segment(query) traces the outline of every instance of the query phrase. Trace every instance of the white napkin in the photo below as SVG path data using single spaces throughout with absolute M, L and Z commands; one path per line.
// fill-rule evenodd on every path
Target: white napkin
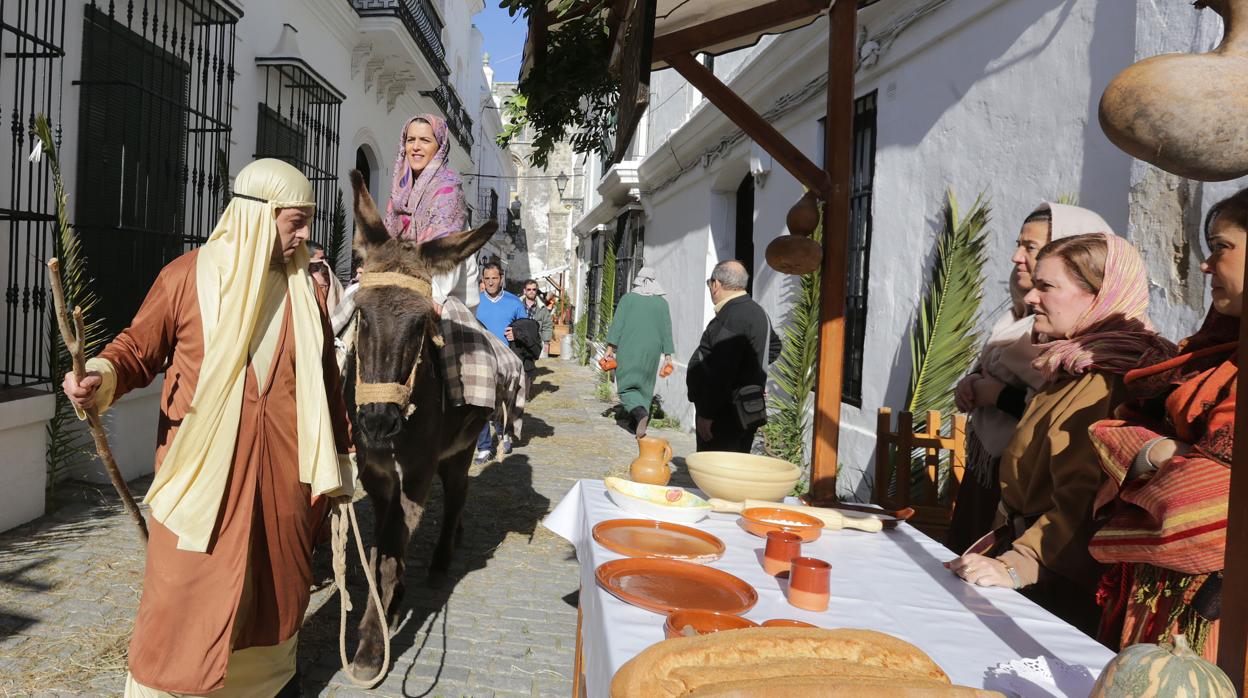
M 1096 679 L 1087 667 L 1070 665 L 1055 657 L 1042 656 L 1033 658 L 1024 658 L 1001 664 L 986 671 L 984 687 L 1021 698 L 1086 698 L 1094 687 Z

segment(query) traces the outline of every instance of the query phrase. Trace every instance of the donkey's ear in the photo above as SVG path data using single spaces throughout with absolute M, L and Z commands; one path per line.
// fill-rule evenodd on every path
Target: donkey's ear
M 363 176 L 359 170 L 354 169 L 349 172 L 352 185 L 356 228 L 353 246 L 361 252 L 362 256 L 366 256 L 368 248 L 388 241 L 390 237 L 378 212 L 374 201 L 365 184 Z
M 498 229 L 497 220 L 488 220 L 476 228 L 448 235 L 419 244 L 418 252 L 428 268 L 435 273 L 443 273 L 451 271 L 462 261 L 475 253 L 482 248 Z

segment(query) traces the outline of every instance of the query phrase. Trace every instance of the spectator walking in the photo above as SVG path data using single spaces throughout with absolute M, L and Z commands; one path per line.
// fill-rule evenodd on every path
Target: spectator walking
M 317 295 L 324 303 L 328 312 L 332 315 L 342 299 L 344 290 L 342 285 L 328 263 L 323 246 L 316 242 L 309 240 L 306 244 L 310 253 L 309 264 L 309 273 L 314 280 Z
M 625 294 L 620 300 L 608 333 L 606 355 L 616 358 L 618 364 L 615 377 L 617 389 L 623 409 L 630 415 L 630 427 L 638 438 L 645 437 L 660 357 L 664 358 L 664 367 L 671 366 L 674 348 L 669 307 L 664 297 L 665 292 L 651 267 L 644 267 L 637 273 L 632 292 Z
M 511 326 L 514 321 L 528 318 L 524 305 L 517 296 L 503 289 L 503 276 L 501 266 L 496 262 L 488 262 L 482 267 L 480 281 L 485 294 L 477 306 L 476 317 L 485 328 L 502 340 L 510 344 L 515 337 Z M 499 450 L 504 454 L 511 453 L 511 439 L 503 430 L 497 413 L 490 418 L 479 438 L 474 463 L 481 464 L 487 462 L 492 455 L 493 449 L 492 431 L 500 436 Z
M 744 266 L 737 260 L 727 260 L 717 264 L 706 283 L 715 307 L 715 316 L 704 331 L 699 345 L 689 362 L 686 375 L 688 398 L 695 406 L 697 450 L 749 452 L 756 429 L 765 422 L 765 404 L 763 397 L 767 366 L 780 356 L 781 341 L 772 328 L 766 313 L 746 292 L 749 276 Z
M 522 300 L 528 317 L 539 323 L 540 337 L 543 347 L 551 340 L 553 333 L 553 321 L 551 312 L 541 298 L 536 280 L 528 278 L 524 283 Z

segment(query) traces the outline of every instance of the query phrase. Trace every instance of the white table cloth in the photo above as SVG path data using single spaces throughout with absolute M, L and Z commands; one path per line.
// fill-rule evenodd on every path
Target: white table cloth
M 826 628 L 861 628 L 885 632 L 916 645 L 932 657 L 957 684 L 983 688 L 986 671 L 1000 663 L 1027 657 L 1054 656 L 1074 666 L 1084 666 L 1096 677 L 1114 653 L 1011 589 L 975 587 L 960 580 L 941 565 L 955 555 L 908 524 L 874 534 L 854 530 L 826 531 L 818 540 L 803 545 L 803 554 L 826 560 L 832 564 L 830 607 L 823 613 L 805 611 L 787 604 L 782 581 L 766 574 L 760 564 L 764 541 L 739 527 L 736 514 L 713 514 L 692 526 L 721 538 L 727 549 L 723 557 L 710 565 L 743 579 L 758 591 L 759 601 L 744 617 L 759 622 L 773 618 L 792 618 Z M 602 480 L 579 480 L 542 524 L 575 546 L 581 570 L 582 656 L 589 698 L 609 697 L 610 681 L 620 666 L 652 644 L 663 640 L 663 616 L 620 601 L 595 583 L 595 570 L 602 563 L 622 557 L 593 541 L 592 527 L 603 520 L 635 517 L 611 503 Z

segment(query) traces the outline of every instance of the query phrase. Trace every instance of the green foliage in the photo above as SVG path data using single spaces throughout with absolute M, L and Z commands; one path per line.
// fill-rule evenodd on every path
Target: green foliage
M 584 5 L 578 0 L 562 0 L 557 7 L 546 10 L 554 25 L 547 33 L 543 53 L 534 60 L 529 71 L 519 82 L 516 94 L 503 104 L 504 130 L 496 137 L 500 147 L 507 147 L 528 125 L 532 130 L 532 149 L 529 160 L 537 168 L 547 167 L 549 156 L 560 142 L 569 142 L 575 152 L 604 154 L 613 134 L 620 79 L 609 70 L 611 39 L 603 11 L 608 3 L 599 0 L 597 7 L 566 21 L 559 19 L 575 6 Z M 546 6 L 545 0 L 502 0 L 499 6 L 514 16 L 518 13 L 528 16 L 538 4 Z
M 336 197 L 332 211 L 330 235 L 325 250 L 325 256 L 332 273 L 341 275 L 339 264 L 347 239 L 346 228 L 347 230 L 344 198 L 341 189 L 336 189 Z M 353 276 L 353 270 L 348 270 L 347 277 Z
M 588 313 L 582 313 L 581 317 L 577 320 L 574 326 L 573 339 L 574 356 L 577 362 L 583 366 L 588 365 L 590 357 L 590 345 L 588 339 Z
M 768 398 L 769 417 L 763 431 L 768 452 L 801 467 L 805 465 L 804 451 L 805 437 L 804 416 L 812 399 L 815 386 L 819 339 L 820 288 L 821 272 L 817 269 L 801 276 L 792 294 L 792 309 L 787 321 L 780 331 L 783 343 L 780 355 L 770 369 L 771 377 L 779 390 L 770 391 Z M 819 223 L 811 238 L 819 242 L 822 238 L 822 214 Z
M 64 189 L 59 160 L 49 123 L 44 114 L 35 117 L 35 135 L 42 142 L 43 154 L 50 166 L 56 201 L 57 228 L 53 237 L 53 256 L 58 257 L 67 310 L 80 307 L 84 315 L 84 353 L 89 357 L 97 352 L 104 338 L 104 326 L 99 319 L 86 321 L 98 304 L 98 299 L 91 289 L 92 282 L 86 273 L 80 242 L 69 221 L 68 197 Z M 56 487 L 74 467 L 91 457 L 89 431 L 77 427 L 79 421 L 71 403 L 61 390 L 57 389 L 59 378 L 72 369 L 71 358 L 59 332 L 54 305 L 49 295 L 46 307 L 48 315 L 47 359 L 55 401 L 54 413 L 47 426 L 47 443 L 46 460 L 48 471 L 46 495 L 50 504 Z
M 603 402 L 613 402 L 614 392 L 612 382 L 607 372 L 600 372 L 600 378 L 595 387 L 594 396 Z
M 912 372 L 906 409 L 915 415 L 916 428 L 929 410 L 936 410 L 947 416 L 954 411 L 954 386 L 959 377 L 965 373 L 977 355 L 981 337 L 976 327 L 983 294 L 982 270 L 985 263 L 986 226 L 990 219 L 990 209 L 982 195 L 978 197 L 967 216 L 961 217 L 954 193 L 950 190 L 944 212 L 944 228 L 937 242 L 936 257 L 928 287 L 911 335 Z
M 604 260 L 600 277 L 599 318 L 596 341 L 604 341 L 609 331 L 613 318 L 616 303 L 615 294 L 617 269 L 616 246 L 613 239 L 608 239 L 604 253 Z

